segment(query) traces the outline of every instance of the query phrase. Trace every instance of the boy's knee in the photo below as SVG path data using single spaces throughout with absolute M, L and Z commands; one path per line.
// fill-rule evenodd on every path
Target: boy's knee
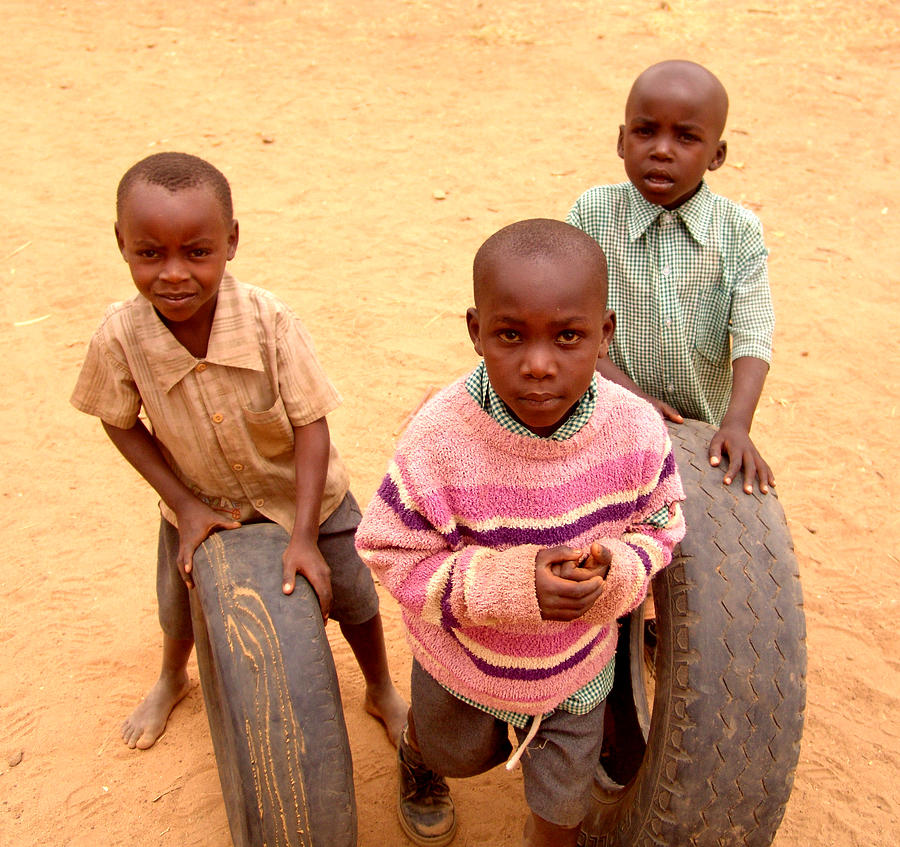
M 506 760 L 512 750 L 506 724 L 495 719 L 487 713 L 464 702 L 438 683 L 414 659 L 411 684 L 411 706 L 418 745 L 427 766 L 443 776 L 458 778 L 474 776 L 491 769 Z
M 460 731 L 437 733 L 419 734 L 419 743 L 423 758 L 428 767 L 443 776 L 454 778 L 465 778 L 475 776 L 490 770 L 506 761 L 512 750 L 509 740 L 498 733 L 470 733 L 467 728 Z

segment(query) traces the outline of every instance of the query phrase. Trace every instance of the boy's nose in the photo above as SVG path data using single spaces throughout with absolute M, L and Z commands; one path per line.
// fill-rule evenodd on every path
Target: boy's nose
M 160 274 L 161 279 L 168 282 L 175 282 L 188 278 L 190 274 L 181 259 L 177 257 L 172 257 L 165 262 Z
M 665 159 L 670 159 L 672 156 L 672 144 L 671 139 L 664 135 L 660 135 L 656 139 L 651 155 L 656 158 Z
M 555 360 L 551 351 L 546 349 L 542 345 L 532 347 L 526 351 L 522 361 L 522 369 L 524 374 L 529 377 L 537 379 L 545 378 L 554 374 L 555 370 Z

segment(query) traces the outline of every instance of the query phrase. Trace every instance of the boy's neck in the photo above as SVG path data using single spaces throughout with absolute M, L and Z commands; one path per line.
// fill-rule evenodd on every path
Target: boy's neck
M 702 180 L 688 195 L 680 199 L 675 203 L 661 206 L 668 211 L 673 211 L 679 208 L 691 200 L 700 190 L 703 184 Z
M 217 298 L 211 304 L 209 309 L 204 309 L 189 320 L 177 322 L 168 320 L 158 313 L 156 313 L 178 342 L 196 358 L 201 359 L 206 357 L 214 318 Z

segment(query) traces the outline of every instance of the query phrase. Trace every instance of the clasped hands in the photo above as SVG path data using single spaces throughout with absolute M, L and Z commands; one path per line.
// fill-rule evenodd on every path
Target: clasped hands
M 538 550 L 535 560 L 536 593 L 542 618 L 546 620 L 571 621 L 583 616 L 602 594 L 611 562 L 611 552 L 599 542 L 594 542 L 587 553 L 580 549 L 563 546 Z

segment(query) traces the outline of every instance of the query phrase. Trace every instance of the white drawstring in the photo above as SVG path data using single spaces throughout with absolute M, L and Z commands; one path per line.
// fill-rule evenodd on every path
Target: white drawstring
M 542 719 L 542 715 L 536 715 L 533 720 L 530 728 L 525 738 L 515 751 L 511 755 L 505 766 L 507 771 L 513 770 L 517 765 L 523 753 L 528 745 L 535 737 L 540 727 Z

